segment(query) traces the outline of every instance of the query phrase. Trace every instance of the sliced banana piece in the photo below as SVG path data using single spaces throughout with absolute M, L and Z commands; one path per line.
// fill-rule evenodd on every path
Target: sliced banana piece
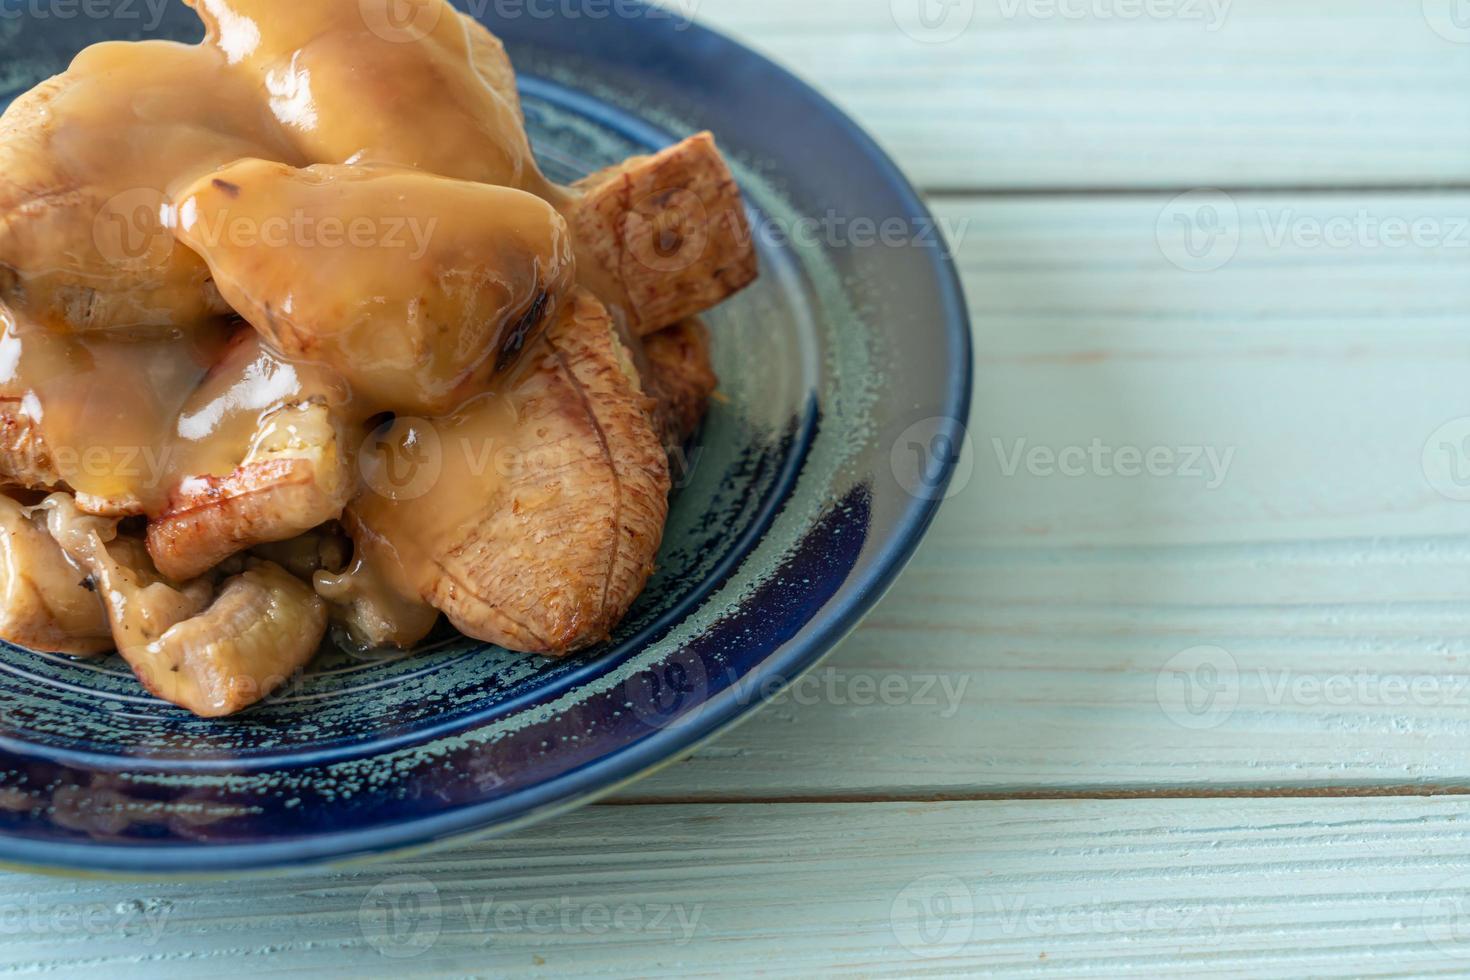
M 0 484 L 31 490 L 55 490 L 62 487 L 63 481 L 56 467 L 37 422 L 22 408 L 22 399 L 17 397 L 0 397 Z
M 384 411 L 430 415 L 446 413 L 480 390 L 540 332 L 574 280 L 573 250 L 565 219 L 546 201 L 532 193 L 395 167 L 321 164 L 301 169 L 245 158 L 202 178 L 181 193 L 178 237 L 205 258 L 225 299 L 283 355 L 326 365 L 347 381 L 368 414 Z M 270 227 L 285 215 L 296 216 L 310 228 L 354 228 L 352 236 L 326 236 L 336 247 L 324 247 L 305 236 L 269 244 L 214 234 L 220 226 Z
M 303 79 L 299 103 L 310 110 L 310 122 L 283 127 L 301 153 L 315 163 L 366 162 L 411 167 L 453 178 L 539 192 L 544 186 L 521 121 L 519 105 L 504 57 L 445 0 L 337 0 L 284 5 L 274 0 L 186 0 L 206 24 L 205 47 L 220 51 L 230 63 L 229 73 L 270 93 L 286 79 Z M 241 46 L 239 24 L 250 24 L 250 44 Z
M 171 497 L 167 508 L 147 525 L 148 549 L 160 573 L 181 582 L 201 575 L 231 555 L 262 544 L 287 541 L 340 516 L 354 488 L 348 454 L 343 452 L 338 419 L 329 405 L 316 401 L 283 407 L 263 420 L 256 439 L 242 463 L 225 477 L 198 477 L 185 480 Z
M 689 319 L 644 337 L 641 343 L 640 373 L 646 390 L 656 401 L 654 420 L 666 447 L 672 453 L 676 452 L 695 434 L 707 411 L 710 398 L 717 388 L 718 378 L 712 366 L 709 330 L 699 319 Z
M 759 273 L 756 249 L 738 185 L 710 133 L 695 135 L 655 155 L 632 158 L 617 166 L 591 175 L 573 186 L 574 201 L 564 209 L 575 238 L 579 278 L 604 300 L 620 309 L 634 335 L 643 336 L 708 310 L 754 281 Z
M 313 581 L 316 592 L 330 603 L 332 619 L 347 633 L 350 640 L 359 650 L 410 649 L 429 635 L 439 618 L 439 611 L 423 601 L 404 596 L 395 590 L 368 560 L 359 558 L 344 572 L 317 571 Z
M 288 540 L 263 544 L 250 548 L 250 554 L 257 559 L 274 562 L 304 581 L 310 582 L 318 572 L 333 573 L 346 567 L 351 551 L 351 542 L 339 525 L 334 522 Z
M 417 448 L 427 467 L 396 492 L 373 466 L 372 454 L 364 453 L 367 486 L 345 518 L 359 549 L 389 575 L 402 594 L 427 601 L 444 612 L 462 633 L 522 652 L 559 656 L 605 641 L 652 574 L 668 510 L 669 469 L 629 352 L 619 340 L 607 309 L 588 292 L 579 291 L 525 358 L 506 389 L 434 424 L 404 425 L 397 443 Z
M 223 312 L 204 262 L 171 236 L 162 217 L 174 184 L 244 156 L 297 159 L 251 81 L 224 70 L 226 58 L 212 48 L 153 40 L 95 44 L 79 53 L 67 70 L 15 99 L 0 117 L 0 299 L 50 327 L 77 332 L 171 333 L 181 325 L 196 325 Z
M 115 521 L 83 515 L 68 496 L 57 493 L 41 504 L 50 534 L 73 561 L 90 572 L 105 605 L 116 650 L 127 661 L 144 687 L 155 695 L 207 719 L 233 714 L 263 699 L 286 682 L 311 659 L 326 632 L 327 605 L 304 583 L 273 563 L 249 561 L 244 572 L 226 580 L 217 592 L 206 578 L 178 587 L 163 579 L 152 566 L 140 543 L 117 537 Z
M 105 607 L 87 573 L 74 566 L 46 530 L 44 518 L 38 521 L 23 507 L 9 497 L 0 496 L 0 638 L 29 649 L 83 656 L 100 654 L 114 647 Z

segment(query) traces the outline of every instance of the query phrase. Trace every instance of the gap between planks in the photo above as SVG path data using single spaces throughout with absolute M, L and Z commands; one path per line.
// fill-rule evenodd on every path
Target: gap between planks
M 1347 194 L 1382 195 L 1445 194 L 1470 192 L 1470 182 L 1449 181 L 1437 183 L 1407 182 L 1305 185 L 1280 184 L 1263 186 L 1219 184 L 1202 185 L 1168 184 L 1128 187 L 1054 185 L 1022 188 L 983 186 L 953 186 L 939 185 L 919 187 L 921 194 L 928 199 L 947 201 L 977 198 L 985 200 L 1072 197 L 1095 198 L 1140 198 L 1175 195 L 1201 189 L 1217 190 L 1230 195 L 1251 196 L 1322 196 Z
M 627 793 L 592 804 L 603 807 L 707 805 L 764 805 L 933 804 L 943 803 L 1160 800 L 1411 798 L 1455 797 L 1470 796 L 1470 785 L 1448 784 L 1395 784 L 1391 785 L 1345 785 L 1262 787 L 1241 786 L 1209 788 L 1163 787 L 1132 787 L 1069 790 L 1061 789 L 972 792 L 866 793 L 844 793 L 760 796 L 718 792 L 686 796 L 642 796 Z

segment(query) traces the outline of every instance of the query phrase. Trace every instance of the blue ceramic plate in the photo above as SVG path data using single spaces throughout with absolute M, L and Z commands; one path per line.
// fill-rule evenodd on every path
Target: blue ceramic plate
M 94 664 L 17 649 L 0 650 L 0 862 L 35 867 L 146 874 L 241 871 L 362 858 L 515 826 L 596 797 L 682 753 L 749 712 L 817 661 L 873 606 L 916 547 L 945 491 L 969 397 L 969 331 L 962 296 L 942 239 L 914 191 L 870 139 L 814 91 L 752 52 L 672 15 L 619 2 L 623 16 L 543 17 L 487 17 L 488 26 L 506 40 L 519 71 L 533 142 L 549 175 L 565 181 L 707 127 L 733 162 L 750 204 L 763 278 L 711 316 L 723 395 L 689 452 L 656 577 L 612 643 L 568 662 L 531 660 L 445 632 L 412 657 L 361 658 L 325 653 L 305 678 L 249 712 L 228 721 L 202 721 L 146 696 L 117 658 Z M 42 18 L 23 0 L 0 2 L 0 104 L 63 66 L 83 45 L 108 38 L 200 37 L 191 12 L 174 4 L 152 24 L 152 4 L 123 4 L 106 20 Z

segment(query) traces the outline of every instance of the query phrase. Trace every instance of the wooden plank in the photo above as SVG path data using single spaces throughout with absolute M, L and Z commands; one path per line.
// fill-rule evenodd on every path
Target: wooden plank
M 857 3 L 846 0 L 663 0 L 669 6 L 749 42 L 817 84 L 868 126 L 916 179 L 930 188 L 1153 187 L 1438 183 L 1470 181 L 1470 42 L 1470 26 L 1460 31 L 1450 18 L 1455 0 L 1391 3 L 1380 0 L 1054 0 L 964 0 L 928 9 L 950 13 L 934 35 L 916 27 L 917 0 Z M 913 36 L 949 37 L 945 43 L 924 43 Z
M 195 883 L 118 884 L 11 875 L 0 877 L 0 961 L 11 969 L 125 978 L 247 970 L 254 975 L 712 976 L 730 972 L 776 975 L 1060 975 L 1362 976 L 1463 970 L 1469 951 L 1470 801 L 1440 799 L 967 803 L 918 805 L 777 805 L 594 807 L 511 838 L 349 873 L 233 882 L 227 887 Z
M 1168 196 L 943 202 L 939 215 L 954 231 L 976 321 L 977 369 L 973 476 L 945 508 L 912 566 L 865 626 L 787 697 L 691 759 L 629 789 L 632 799 L 928 798 L 937 795 L 1470 786 L 1470 503 L 1443 495 L 1425 478 L 1424 449 L 1445 421 L 1470 416 L 1470 248 L 1449 243 L 1470 224 L 1470 195 L 1239 196 L 1242 232 L 1235 259 L 1215 272 L 1186 272 L 1167 261 L 1155 236 Z M 1004 471 L 1017 439 L 1032 447 L 1201 447 L 1235 455 L 1221 482 L 1180 472 L 1129 478 L 1091 467 L 1075 478 L 1041 466 Z M 1376 218 L 1437 221 L 1444 243 L 1379 248 L 1366 236 L 1341 248 L 1271 243 L 1282 217 L 1307 230 L 1363 208 Z
M 958 252 L 977 329 L 974 493 L 951 509 L 966 541 L 983 534 L 986 544 L 1116 544 L 1342 540 L 1391 534 L 1418 536 L 1470 531 L 1470 509 L 1432 488 L 1421 465 L 1426 443 L 1445 422 L 1470 414 L 1465 371 L 1470 359 L 1470 194 L 1410 195 L 1236 196 L 1227 202 L 1238 216 L 1239 244 L 1228 263 L 1212 272 L 1184 271 L 1166 256 L 1180 256 L 1176 217 L 1193 215 L 1192 202 L 1155 196 L 1111 200 L 1057 199 L 960 203 L 944 208 L 944 221 L 964 237 Z M 1008 476 L 1015 449 L 1089 447 L 1095 438 L 1111 449 L 1205 449 L 1194 468 L 1178 453 L 1173 476 L 1150 479 L 1109 478 L 1114 458 L 1073 480 L 1023 463 Z M 1389 245 L 1389 228 L 1425 222 L 1424 245 Z M 1348 235 L 1342 248 L 1313 243 L 1318 232 Z M 1210 466 L 1210 455 L 1231 462 L 1223 476 Z

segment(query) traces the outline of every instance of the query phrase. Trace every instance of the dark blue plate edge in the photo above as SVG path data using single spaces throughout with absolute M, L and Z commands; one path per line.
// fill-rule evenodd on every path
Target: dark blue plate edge
M 468 841 L 523 827 L 606 795 L 680 757 L 754 713 L 769 697 L 742 699 L 738 691 L 728 690 L 697 708 L 703 716 L 697 724 L 665 728 L 628 747 L 530 789 L 486 803 L 396 825 L 264 844 L 168 845 L 153 847 L 30 841 L 0 837 L 0 864 L 16 870 L 156 879 L 159 874 L 191 878 L 241 873 L 266 873 L 352 863 Z M 955 469 L 951 459 L 929 496 L 913 500 L 897 521 L 887 543 L 847 587 L 850 593 L 791 641 L 774 651 L 753 674 L 753 690 L 767 692 L 767 682 L 778 681 L 783 687 L 814 666 L 860 623 L 907 565 L 933 522 Z M 802 80 L 760 54 L 711 29 L 691 22 L 678 30 L 721 52 L 747 59 L 843 133 L 888 185 L 908 214 L 934 220 L 915 188 L 876 142 L 844 112 Z M 964 425 L 969 417 L 973 385 L 971 324 L 963 291 L 947 242 L 923 246 L 932 255 L 936 294 L 943 306 L 950 368 L 940 415 Z
M 231 776 L 321 766 L 363 759 L 464 734 L 522 711 L 558 698 L 582 684 L 599 678 L 647 645 L 660 641 L 685 617 L 717 591 L 766 536 L 796 487 L 819 428 L 817 406 L 811 402 L 795 420 L 794 443 L 771 489 L 727 554 L 708 570 L 708 578 L 631 636 L 596 654 L 576 670 L 556 677 L 552 683 L 496 705 L 492 711 L 420 727 L 372 742 L 341 745 L 289 756 L 267 754 L 240 759 L 212 758 L 193 760 L 174 757 L 121 756 L 80 749 L 59 749 L 0 734 L 0 759 L 11 756 L 111 774 L 129 773 Z M 524 71 L 516 79 L 522 94 L 567 106 L 606 125 L 652 151 L 676 143 L 678 136 L 630 115 L 606 113 L 598 100 L 553 81 Z M 0 639 L 0 650 L 11 646 Z

